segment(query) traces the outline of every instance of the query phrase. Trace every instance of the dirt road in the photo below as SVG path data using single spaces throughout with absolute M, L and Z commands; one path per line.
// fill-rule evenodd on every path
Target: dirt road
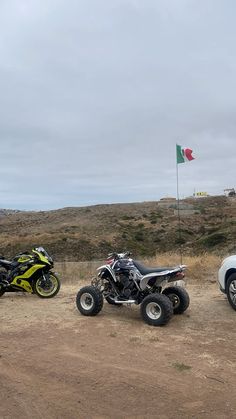
M 79 286 L 63 286 L 59 295 L 51 300 L 42 300 L 33 295 L 15 294 L 5 294 L 0 301 L 1 326 L 0 331 L 0 419 L 25 418 L 35 419 L 114 418 L 174 418 L 235 418 L 236 401 L 236 313 L 231 309 L 224 296 L 218 290 L 216 284 L 204 286 L 187 285 L 191 300 L 190 309 L 183 315 L 174 317 L 167 326 L 160 328 L 149 327 L 141 319 L 138 307 L 114 307 L 104 303 L 103 311 L 96 318 L 87 318 L 80 315 L 75 306 L 75 296 Z

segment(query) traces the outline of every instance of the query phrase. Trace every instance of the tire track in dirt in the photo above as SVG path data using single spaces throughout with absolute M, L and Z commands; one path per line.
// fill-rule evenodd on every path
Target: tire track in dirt
M 42 419 L 46 417 L 47 412 L 42 405 L 37 399 L 38 393 L 35 392 L 34 387 L 34 383 L 30 375 L 27 375 L 21 371 L 12 363 L 8 361 L 4 360 L 4 364 L 0 363 L 1 367 L 0 378 L 1 383 L 7 383 L 7 391 L 9 402 L 8 409 L 11 413 L 11 407 L 17 407 L 18 415 L 29 419 L 36 418 Z M 1 406 L 4 404 L 1 400 Z

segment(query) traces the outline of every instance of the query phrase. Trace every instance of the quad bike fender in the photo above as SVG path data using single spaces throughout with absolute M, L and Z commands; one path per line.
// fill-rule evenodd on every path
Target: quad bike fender
M 156 282 L 155 282 L 157 286 L 162 282 L 164 281 L 165 277 L 164 273 L 162 271 L 161 275 L 157 273 L 151 273 L 144 276 L 143 277 L 140 282 L 139 286 L 142 291 L 145 290 L 148 284 L 151 279 L 156 278 Z M 166 272 L 168 272 L 167 270 Z
M 183 264 L 182 266 L 174 268 L 170 270 L 167 270 L 159 272 L 153 272 L 143 276 L 141 280 L 140 281 L 140 288 L 142 291 L 145 290 L 148 284 L 151 279 L 156 278 L 155 285 L 158 286 L 162 283 L 165 282 L 173 281 L 175 276 L 178 272 L 181 272 L 185 268 Z
M 111 266 L 105 265 L 104 265 L 97 268 L 98 274 L 98 276 L 102 278 L 103 277 L 109 277 L 115 281 L 113 282 L 117 282 L 117 281 L 116 277 L 113 271 L 110 267 Z

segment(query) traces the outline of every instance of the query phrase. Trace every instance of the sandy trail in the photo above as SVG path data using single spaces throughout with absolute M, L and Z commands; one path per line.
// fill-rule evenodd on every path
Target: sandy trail
M 87 318 L 80 315 L 75 306 L 75 296 L 79 286 L 63 286 L 58 296 L 51 300 L 42 300 L 33 295 L 15 294 L 5 294 L 0 301 L 1 326 L 0 331 L 0 419 L 20 418 L 47 419 L 64 418 L 68 419 L 81 418 L 182 418 L 234 418 L 236 408 L 236 333 L 235 322 L 236 314 L 229 305 L 224 295 L 220 293 L 215 283 L 211 285 L 187 286 L 191 299 L 191 306 L 184 315 L 174 317 L 167 326 L 159 328 L 151 327 L 142 322 L 138 306 L 118 308 L 105 303 L 102 311 L 96 318 Z

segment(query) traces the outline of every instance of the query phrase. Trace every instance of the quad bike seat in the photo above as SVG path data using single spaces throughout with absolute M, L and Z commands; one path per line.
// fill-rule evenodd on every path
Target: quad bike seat
M 136 267 L 142 275 L 145 275 L 150 273 L 166 271 L 172 269 L 169 267 L 147 267 L 143 265 L 139 262 L 135 260 L 133 260 L 133 262 Z

